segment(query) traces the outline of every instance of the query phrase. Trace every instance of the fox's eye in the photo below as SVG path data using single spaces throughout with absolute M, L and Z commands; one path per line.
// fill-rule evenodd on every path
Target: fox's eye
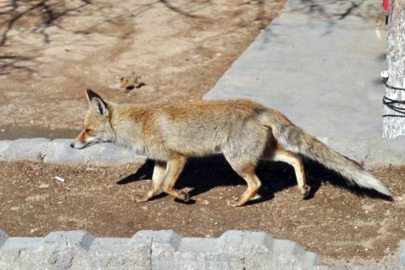
M 86 129 L 85 131 L 86 133 L 90 133 L 94 130 L 90 129 Z

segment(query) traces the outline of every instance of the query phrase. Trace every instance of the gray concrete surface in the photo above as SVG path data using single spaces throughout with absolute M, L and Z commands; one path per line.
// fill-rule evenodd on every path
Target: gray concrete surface
M 27 160 L 47 163 L 62 164 L 80 164 L 107 165 L 116 165 L 125 164 L 129 162 L 141 162 L 145 160 L 145 158 L 136 155 L 128 150 L 117 147 L 112 144 L 99 144 L 82 150 L 72 149 L 69 145 L 74 139 L 61 139 L 51 140 L 44 138 L 35 138 L 33 139 L 21 139 L 10 141 L 0 141 L 0 160 L 8 161 Z
M 8 237 L 6 233 L 0 230 L 0 269 L 4 270 L 13 269 L 137 269 L 169 270 L 196 269 L 215 269 L 219 270 L 234 269 L 306 269 L 317 264 L 317 255 L 304 250 L 294 242 L 274 239 L 264 232 L 234 231 L 228 231 L 218 238 L 183 238 L 172 231 L 140 231 L 131 238 L 96 238 L 85 231 L 53 232 L 43 238 Z
M 264 270 L 281 269 L 285 270 L 328 269 L 362 269 L 404 269 L 405 265 L 402 259 L 405 253 L 403 241 L 401 241 L 399 254 L 400 262 L 398 266 L 352 266 L 348 267 L 330 266 L 317 266 L 317 254 L 306 251 L 296 243 L 288 240 L 275 239 L 263 232 L 239 231 L 228 231 L 218 238 L 184 238 L 172 231 L 140 231 L 131 238 L 97 238 L 85 231 L 70 231 L 52 232 L 45 237 L 10 237 L 4 232 L 0 230 L 0 270 L 53 269 L 57 270 L 72 269 L 126 269 L 149 270 Z
M 295 123 L 311 134 L 319 137 L 352 138 L 382 138 L 382 99 L 385 89 L 380 79 L 380 73 L 385 67 L 386 31 L 376 31 L 376 14 L 381 12 L 381 0 L 353 1 L 315 0 L 289 0 L 285 11 L 269 25 L 234 63 L 213 88 L 204 98 L 209 99 L 250 98 L 284 113 Z M 356 9 L 353 4 L 360 4 Z

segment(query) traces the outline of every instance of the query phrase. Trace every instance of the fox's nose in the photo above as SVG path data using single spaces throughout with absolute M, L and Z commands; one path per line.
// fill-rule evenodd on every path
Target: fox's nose
M 72 148 L 74 148 L 74 143 L 71 143 L 70 146 Z

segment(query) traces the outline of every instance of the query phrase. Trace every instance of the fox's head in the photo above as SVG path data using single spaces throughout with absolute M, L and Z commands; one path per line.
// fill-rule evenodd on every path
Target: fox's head
M 70 145 L 72 148 L 79 149 L 83 149 L 87 147 L 98 143 L 111 142 L 115 140 L 115 134 L 113 129 L 110 123 L 111 112 L 111 108 L 109 104 L 102 99 L 98 94 L 88 88 L 86 91 L 87 98 L 89 102 L 89 108 L 86 115 L 82 131 L 80 133 Z

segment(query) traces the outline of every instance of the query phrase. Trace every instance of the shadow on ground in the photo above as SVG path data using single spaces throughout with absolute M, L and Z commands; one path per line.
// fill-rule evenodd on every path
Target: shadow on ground
M 218 186 L 227 186 L 246 185 L 243 179 L 235 173 L 222 155 L 218 155 L 205 158 L 195 158 L 189 159 L 175 186 L 178 190 L 186 187 L 193 188 L 189 193 L 191 198 L 198 195 L 206 192 Z M 253 204 L 271 200 L 277 192 L 296 186 L 296 180 L 293 168 L 284 163 L 262 161 L 255 171 L 262 182 L 262 186 L 259 192 L 262 198 L 250 201 L 249 204 Z M 311 190 L 309 195 L 304 199 L 309 199 L 313 198 L 323 182 L 345 189 L 359 196 L 365 196 L 387 200 L 391 199 L 374 191 L 357 187 L 358 186 L 349 185 L 345 179 L 338 174 L 325 168 L 321 165 L 307 159 L 305 163 L 307 184 L 311 186 Z M 144 179 L 151 179 L 154 165 L 154 161 L 148 160 L 137 172 L 124 178 L 116 183 L 121 185 Z M 166 195 L 161 195 L 153 199 L 164 197 Z

